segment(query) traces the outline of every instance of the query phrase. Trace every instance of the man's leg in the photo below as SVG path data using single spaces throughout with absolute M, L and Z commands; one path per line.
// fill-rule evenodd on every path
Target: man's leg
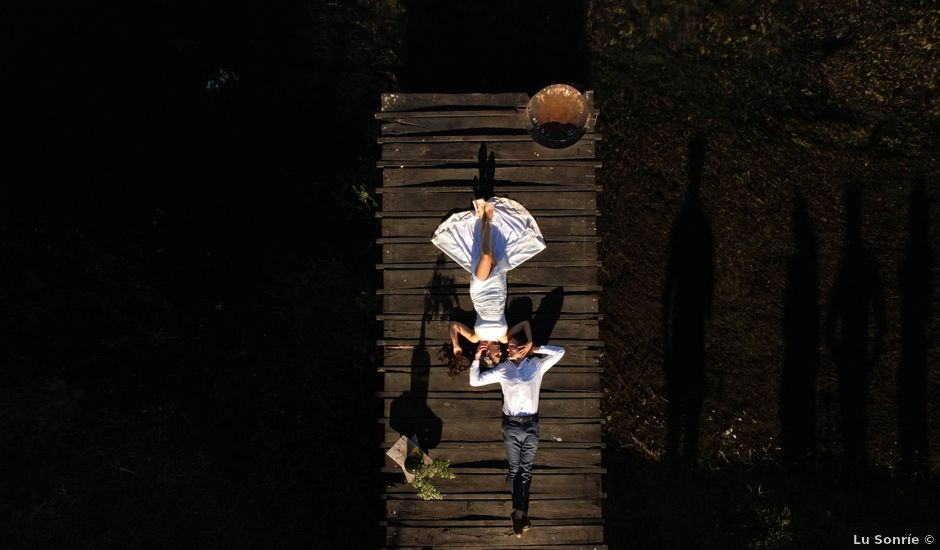
M 533 420 L 521 426 L 524 428 L 522 436 L 518 471 L 515 477 L 515 484 L 513 492 L 514 500 L 514 507 L 523 510 L 527 515 L 528 509 L 530 488 L 535 457 L 538 448 L 539 426 L 539 420 Z M 519 503 L 522 506 L 516 506 L 516 495 L 519 494 Z
M 520 426 L 504 419 L 502 425 L 504 436 L 504 443 L 506 450 L 508 465 L 507 484 L 513 497 L 513 509 L 523 509 L 517 505 L 517 493 L 516 488 L 519 475 L 522 446 L 522 441 L 525 435 Z
M 522 444 L 522 440 L 525 436 L 519 425 L 510 422 L 505 419 L 501 422 L 504 436 L 504 443 L 506 450 L 508 465 L 507 484 L 512 496 L 513 510 L 511 517 L 513 524 L 513 530 L 517 537 L 521 537 L 523 512 L 521 508 L 524 504 L 521 493 L 516 489 L 516 482 L 519 473 Z

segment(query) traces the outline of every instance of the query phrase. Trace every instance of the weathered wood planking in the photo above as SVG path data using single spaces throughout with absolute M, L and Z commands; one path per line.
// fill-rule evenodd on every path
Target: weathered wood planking
M 543 550 L 608 550 L 606 544 L 543 544 L 538 547 Z M 486 550 L 511 550 L 519 547 L 510 541 L 508 545 L 500 544 L 486 544 Z M 440 548 L 452 548 L 456 550 L 471 548 L 479 548 L 478 545 L 469 546 L 453 544 L 449 544 Z M 383 546 L 382 550 L 390 548 L 402 548 L 399 546 Z
M 539 550 L 608 550 L 608 546 L 603 544 L 562 544 L 558 545 L 548 544 L 542 544 L 538 546 Z M 488 544 L 484 546 L 487 550 L 510 550 L 519 548 L 511 538 L 494 544 Z M 478 550 L 481 546 L 468 543 L 471 546 L 449 544 L 445 546 L 427 547 L 423 547 L 425 550 L 431 548 L 445 548 L 448 550 L 461 550 L 474 549 Z M 386 550 L 392 548 L 402 548 L 399 546 L 381 546 L 382 550 Z
M 435 288 L 444 288 L 469 285 L 471 275 L 459 267 L 445 268 L 436 270 L 428 269 L 388 269 L 383 271 L 383 283 L 387 289 L 403 289 L 423 287 L 433 284 Z M 516 268 L 513 272 L 514 278 L 519 284 L 544 286 L 548 291 L 560 280 L 577 284 L 588 285 L 596 284 L 598 280 L 597 273 L 597 266 L 588 266 L 528 268 L 524 264 L 520 268 Z M 440 277 L 432 279 L 436 273 Z
M 598 498 L 601 492 L 601 473 L 576 473 L 552 473 L 541 461 L 535 467 L 531 489 L 532 500 L 568 498 Z M 507 488 L 505 470 L 498 473 L 463 473 L 453 480 L 435 478 L 435 482 L 444 494 L 444 500 L 488 500 L 501 497 L 505 498 Z M 397 474 L 387 475 L 385 486 L 388 500 L 396 499 L 407 500 L 417 499 L 413 486 L 405 482 L 399 470 Z M 447 450 L 431 451 L 434 456 L 448 457 Z M 479 470 L 489 472 L 488 468 Z M 461 482 L 460 477 L 466 478 Z
M 485 93 L 411 93 L 389 92 L 381 94 L 381 111 L 402 111 L 432 108 L 439 109 L 443 107 L 473 107 L 486 106 L 511 109 L 518 108 L 525 109 L 531 97 L 527 94 L 520 92 Z M 594 108 L 594 90 L 586 90 L 582 93 L 588 106 Z
M 565 347 L 566 351 L 565 355 L 556 368 L 563 367 L 596 366 L 599 362 L 599 350 L 580 346 L 569 345 Z M 414 365 L 416 360 L 415 350 L 413 346 L 398 348 L 384 347 L 383 352 L 383 363 L 386 369 Z M 445 368 L 438 358 L 437 350 L 426 348 L 421 353 L 420 357 L 426 357 L 426 361 L 430 362 L 429 368 Z M 427 364 L 426 362 L 418 365 Z
M 502 419 L 501 400 L 501 394 L 492 394 L 497 399 L 457 399 L 435 398 L 424 399 L 416 396 L 410 399 L 424 402 L 429 410 L 436 416 L 444 420 L 451 419 L 455 421 L 470 417 Z M 551 418 L 592 419 L 599 416 L 600 399 L 575 397 L 569 398 L 558 397 L 547 399 L 551 394 L 540 395 L 539 417 L 544 419 Z M 409 397 L 398 397 L 384 399 L 383 417 L 389 417 L 393 401 L 397 399 L 409 399 Z M 560 392 L 555 395 L 562 396 L 567 392 Z M 489 395 L 475 393 L 468 395 Z
M 386 543 L 390 546 L 413 546 L 417 547 L 460 544 L 476 544 L 482 546 L 491 546 L 493 541 L 508 541 L 511 534 L 511 526 L 446 527 L 417 527 L 388 525 L 386 529 Z M 545 525 L 533 523 L 533 529 L 524 537 L 512 542 L 518 546 L 534 546 L 539 547 L 546 544 L 572 543 L 579 544 L 603 543 L 603 525 Z
M 399 143 L 450 143 L 461 142 L 465 143 L 472 142 L 479 144 L 493 142 L 529 142 L 533 140 L 529 134 L 510 133 L 503 134 L 429 135 L 403 135 L 381 136 L 376 139 L 378 144 Z M 603 140 L 603 135 L 599 133 L 589 133 L 582 136 L 582 140 Z
M 598 283 L 598 266 L 559 266 L 533 267 L 527 262 L 512 270 L 513 279 L 517 284 L 530 285 L 540 285 L 551 287 L 563 282 L 564 284 L 593 285 Z M 470 273 L 459 267 L 446 267 L 439 269 L 383 269 L 383 284 L 385 288 L 413 288 L 429 286 L 433 282 L 438 286 L 469 286 Z
M 384 320 L 383 325 L 383 337 L 387 339 L 405 339 L 421 333 L 421 326 L 425 326 L 425 338 L 436 340 L 447 340 L 449 336 L 448 328 L 450 322 L 445 320 L 423 322 L 419 320 Z M 551 333 L 544 333 L 548 328 L 541 330 L 537 324 L 534 328 L 533 337 L 536 343 L 549 342 L 554 339 L 567 338 L 599 339 L 599 328 L 597 320 L 579 319 L 558 319 L 551 328 Z
M 418 500 L 388 500 L 386 506 L 386 516 L 390 519 L 455 519 L 469 517 L 485 518 L 489 517 L 502 519 L 510 515 L 512 508 L 512 501 L 503 497 L 497 500 L 474 500 L 433 502 Z M 532 508 L 530 516 L 532 520 L 570 518 L 598 518 L 602 516 L 602 500 L 598 498 L 591 499 L 552 499 L 540 500 L 537 506 Z
M 460 519 L 397 519 L 380 521 L 380 525 L 386 525 L 418 527 L 505 527 L 506 523 L 504 519 L 496 520 L 489 518 L 462 518 Z M 586 525 L 599 525 L 602 523 L 592 518 L 559 518 L 551 520 L 545 520 L 539 523 L 539 525 L 561 526 L 585 524 Z
M 375 239 L 376 244 L 383 245 L 414 244 L 424 245 L 429 242 L 428 236 L 406 236 L 404 237 L 380 237 Z M 595 235 L 587 235 L 583 236 L 577 235 L 566 235 L 543 237 L 546 244 L 559 243 L 585 242 L 590 243 L 597 243 L 601 242 L 600 237 Z M 443 257 L 438 249 L 435 261 L 446 260 L 446 255 Z
M 596 242 L 576 242 L 556 242 L 546 243 L 546 248 L 535 257 L 539 260 L 544 261 L 585 260 L 598 260 L 598 246 Z M 434 262 L 440 254 L 440 250 L 429 243 L 419 243 L 386 244 L 382 247 L 384 263 L 427 262 Z
M 545 467 L 535 464 L 534 471 L 540 474 L 607 474 L 606 468 L 596 466 L 582 467 L 552 468 Z M 451 467 L 450 470 L 457 475 L 465 474 L 482 475 L 494 475 L 507 473 L 502 468 L 474 466 L 467 467 Z M 382 469 L 382 473 L 387 474 L 396 474 L 401 472 L 400 468 L 397 464 L 391 465 L 391 461 L 387 459 L 386 464 Z M 397 495 L 396 498 L 404 498 L 404 495 Z M 603 494 L 599 498 L 607 498 Z
M 405 210 L 410 211 L 428 211 L 440 216 L 454 209 L 467 209 L 473 197 L 467 190 L 450 191 L 450 190 L 428 191 L 416 188 L 403 188 L 409 191 L 393 192 L 401 188 L 393 188 L 382 194 L 382 208 L 387 211 Z M 565 187 L 562 191 L 509 191 L 499 194 L 515 200 L 531 209 L 561 209 L 568 210 L 579 209 L 593 212 L 597 208 L 595 190 L 576 190 Z
M 596 295 L 586 294 L 564 293 L 560 300 L 557 295 L 551 294 L 546 292 L 525 294 L 517 294 L 510 292 L 507 301 L 507 317 L 513 317 L 516 312 L 533 311 L 546 314 L 581 313 L 598 313 L 598 299 Z M 449 308 L 466 312 L 474 312 L 473 305 L 468 294 L 452 294 L 445 300 L 428 300 L 430 295 L 383 295 L 383 312 L 389 314 L 417 312 L 422 313 L 429 303 L 444 304 Z
M 425 237 L 432 251 L 441 252 L 429 242 L 434 231 L 443 220 L 438 216 L 399 218 L 383 218 L 381 222 L 382 237 Z M 549 217 L 535 216 L 543 236 L 561 237 L 568 236 L 596 236 L 596 220 L 595 216 L 588 214 L 581 216 Z
M 530 124 L 522 110 L 479 109 L 481 110 L 459 110 L 447 111 L 441 110 L 376 113 L 376 118 L 382 122 L 381 131 L 383 135 L 391 135 L 467 131 L 483 132 L 493 130 L 517 130 L 521 134 L 528 131 Z M 594 133 L 598 111 L 593 109 L 589 114 L 585 127 L 585 133 Z
M 394 371 L 386 370 L 384 377 L 384 391 L 405 391 L 410 389 L 413 378 L 415 382 L 426 384 L 427 390 L 432 392 L 443 391 L 465 391 L 474 392 L 483 391 L 487 388 L 469 386 L 467 374 L 451 378 L 447 369 L 427 369 L 426 374 L 413 374 L 409 371 Z M 552 368 L 544 378 L 541 387 L 547 391 L 600 391 L 600 372 L 581 372 L 559 371 L 557 366 Z M 579 367 L 570 367 L 574 369 Z
M 497 165 L 494 170 L 494 188 L 502 189 L 513 184 L 532 185 L 549 185 L 594 186 L 596 181 L 594 167 L 585 166 L 575 167 L 551 166 L 511 166 Z M 416 167 L 392 167 L 383 170 L 383 186 L 388 188 L 432 184 L 466 184 L 480 176 L 479 167 L 450 167 L 438 168 Z
M 597 260 L 560 260 L 546 261 L 535 255 L 534 259 L 528 260 L 515 269 L 560 268 L 569 267 L 600 267 L 601 263 Z M 386 264 L 384 263 L 376 264 L 376 268 L 380 270 L 387 269 L 433 269 L 441 267 L 441 260 L 446 261 L 447 255 L 442 258 L 438 257 L 438 261 L 432 262 L 416 263 Z M 457 266 L 456 261 L 452 265 Z
M 426 395 L 427 399 L 452 400 L 489 400 L 502 402 L 502 395 L 497 385 L 491 392 L 480 394 L 474 394 L 462 391 L 450 392 L 428 392 Z M 560 393 L 552 392 L 546 392 L 541 397 L 548 400 L 561 399 L 576 399 L 574 398 L 588 399 L 601 398 L 600 392 L 564 392 Z M 376 396 L 382 398 L 389 398 L 400 397 L 396 392 L 389 392 L 377 391 Z
M 447 458 L 456 467 L 484 464 L 504 469 L 508 467 L 504 443 L 500 441 L 478 443 L 472 442 L 462 443 L 463 447 L 448 449 L 430 449 L 431 456 Z M 542 444 L 547 442 L 540 440 L 536 463 L 542 466 L 553 468 L 601 466 L 601 448 L 552 448 Z M 472 489 L 470 477 L 466 474 L 462 477 L 469 478 L 463 483 L 455 480 L 448 489 L 451 492 L 480 492 Z M 485 490 L 494 491 L 506 491 L 504 472 L 501 485 L 496 484 Z M 486 445 L 489 447 L 472 446 L 470 445 Z M 383 446 L 388 447 L 383 441 Z M 440 487 L 443 492 L 445 487 Z
M 545 419 L 540 421 L 540 441 L 549 440 L 556 441 L 589 443 L 598 441 L 601 436 L 601 423 L 595 419 L 581 420 L 565 419 Z M 461 421 L 443 422 L 441 432 L 440 439 L 453 442 L 463 441 L 470 442 L 503 442 L 503 435 L 500 423 L 495 422 L 491 419 L 466 419 Z M 410 436 L 414 434 L 404 434 L 386 425 L 385 434 L 385 442 L 389 447 L 403 435 Z
M 403 289 L 376 289 L 377 295 L 439 295 L 462 294 L 468 294 L 469 290 L 465 287 L 458 287 L 456 288 L 425 288 Z M 535 293 L 544 293 L 547 289 L 543 286 L 535 286 L 517 285 L 509 280 L 509 290 L 510 294 Z M 595 285 L 564 285 L 555 287 L 563 290 L 567 292 L 576 292 L 580 293 L 589 292 L 600 292 L 602 287 Z
M 495 107 L 515 109 L 526 106 L 530 98 L 526 93 L 470 93 L 458 94 L 436 93 L 382 93 L 381 98 L 381 111 L 385 112 L 396 111 L 404 111 L 431 108 L 452 107 Z
M 385 161 L 400 161 L 433 160 L 438 162 L 459 163 L 471 163 L 477 161 L 480 148 L 479 143 L 465 142 L 441 142 L 407 143 L 398 142 L 382 144 L 381 159 Z M 501 162 L 510 162 L 524 160 L 587 159 L 595 158 L 594 140 L 581 140 L 573 146 L 561 149 L 554 149 L 542 146 L 530 139 L 526 141 L 512 142 L 490 142 L 486 149 L 493 152 Z
M 430 414 L 440 419 L 440 443 L 430 450 L 431 456 L 448 458 L 459 473 L 455 480 L 437 480 L 445 500 L 431 503 L 421 501 L 395 468 L 386 467 L 386 544 L 390 547 L 407 546 L 573 548 L 603 549 L 600 389 L 598 309 L 597 195 L 595 144 L 602 137 L 594 131 L 597 111 L 593 106 L 593 92 L 586 93 L 591 111 L 586 137 L 569 149 L 547 149 L 529 139 L 524 118 L 525 94 L 385 94 L 378 119 L 382 121 L 382 159 L 376 165 L 383 169 L 381 233 L 383 284 L 383 313 L 376 317 L 383 323 L 383 383 L 384 449 L 400 436 L 397 430 Z M 464 376 L 451 379 L 436 352 L 447 339 L 446 324 L 454 309 L 458 320 L 473 319 L 473 306 L 468 297 L 469 274 L 431 245 L 430 236 L 449 211 L 468 210 L 480 172 L 478 155 L 482 144 L 496 157 L 494 193 L 521 201 L 536 218 L 550 248 L 510 273 L 509 315 L 534 319 L 538 341 L 539 315 L 551 315 L 551 343 L 566 346 L 566 357 L 544 377 L 540 399 L 541 435 L 532 488 L 534 529 L 521 540 L 513 538 L 507 519 L 511 505 L 505 481 L 506 462 L 500 427 L 502 396 L 498 387 L 470 388 Z M 397 419 L 387 419 L 394 405 Z M 422 391 L 411 394 L 413 382 Z
M 448 371 L 448 365 L 442 363 L 429 365 L 424 364 L 415 366 L 408 365 L 396 366 L 386 365 L 377 367 L 379 374 L 410 373 L 414 372 L 421 373 L 431 372 L 442 376 L 446 376 Z M 563 366 L 555 365 L 550 372 L 557 373 L 581 374 L 590 373 L 599 373 L 603 372 L 603 368 L 596 366 Z M 441 391 L 454 391 L 452 390 L 438 390 Z M 596 390 L 583 390 L 586 391 L 598 391 Z
M 449 337 L 447 340 L 441 339 L 432 339 L 416 337 L 409 339 L 381 339 L 376 341 L 376 346 L 403 347 L 419 347 L 423 346 L 424 350 L 428 352 L 450 342 Z M 573 346 L 592 348 L 598 348 L 604 345 L 603 340 L 590 340 L 553 338 L 552 344 L 564 347 L 566 350 Z

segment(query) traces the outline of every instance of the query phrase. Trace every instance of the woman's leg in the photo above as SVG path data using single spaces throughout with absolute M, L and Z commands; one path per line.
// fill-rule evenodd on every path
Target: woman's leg
M 493 252 L 492 229 L 491 218 L 492 220 L 492 211 L 491 209 L 482 216 L 480 221 L 481 233 L 480 237 L 481 241 L 480 258 L 476 270 L 475 276 L 480 280 L 485 280 L 489 275 L 495 263 L 495 257 Z

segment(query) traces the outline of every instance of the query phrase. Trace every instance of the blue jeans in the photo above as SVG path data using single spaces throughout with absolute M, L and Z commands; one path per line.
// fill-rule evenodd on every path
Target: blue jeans
M 522 423 L 513 422 L 505 418 L 502 422 L 502 427 L 509 468 L 508 472 L 507 481 L 512 497 L 514 509 L 527 512 L 532 474 L 536 452 L 538 447 L 539 423 L 538 418 Z

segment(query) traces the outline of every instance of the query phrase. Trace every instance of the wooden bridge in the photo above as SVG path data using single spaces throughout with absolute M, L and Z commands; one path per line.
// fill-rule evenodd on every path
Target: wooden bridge
M 596 172 L 595 142 L 601 137 L 593 131 L 597 115 L 591 91 L 585 93 L 591 112 L 586 133 L 575 145 L 558 150 L 537 145 L 526 132 L 526 94 L 383 94 L 380 113 L 382 186 L 381 232 L 383 313 L 377 317 L 383 325 L 382 351 L 383 448 L 389 448 L 401 435 L 416 436 L 432 457 L 450 459 L 455 480 L 432 480 L 445 495 L 442 501 L 421 501 L 395 464 L 385 459 L 385 547 L 604 548 L 600 399 L 598 278 Z M 532 319 L 536 345 L 548 342 L 566 347 L 566 356 L 544 378 L 540 402 L 541 434 L 531 489 L 530 517 L 534 527 L 519 540 L 511 535 L 511 497 L 506 482 L 506 459 L 500 424 L 502 396 L 498 385 L 470 388 L 466 374 L 451 379 L 439 352 L 448 340 L 447 323 L 451 318 L 472 326 L 475 315 L 468 293 L 469 275 L 429 242 L 433 231 L 450 212 L 469 209 L 475 194 L 507 196 L 520 202 L 536 217 L 548 248 L 509 274 L 508 322 Z

